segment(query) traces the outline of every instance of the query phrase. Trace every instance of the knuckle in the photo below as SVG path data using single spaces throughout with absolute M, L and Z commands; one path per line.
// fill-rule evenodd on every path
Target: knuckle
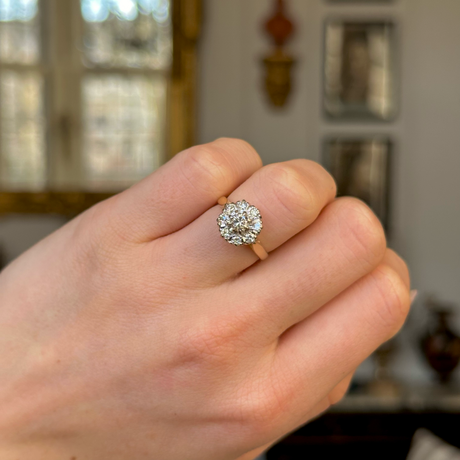
M 218 368 L 230 366 L 234 363 L 234 359 L 240 348 L 241 343 L 237 338 L 239 334 L 239 326 L 228 323 L 215 318 L 213 319 L 207 319 L 197 322 L 191 327 L 188 325 L 185 330 L 181 331 L 178 337 L 178 345 L 179 353 L 183 362 L 208 364 Z
M 218 146 L 228 152 L 234 152 L 242 154 L 246 157 L 250 157 L 256 162 L 261 165 L 262 161 L 259 155 L 253 146 L 248 142 L 244 140 L 235 138 L 231 138 L 221 137 L 209 145 L 214 145 Z
M 286 212 L 287 217 L 295 222 L 309 220 L 315 208 L 315 198 L 306 178 L 293 166 L 286 163 L 277 163 L 265 167 L 263 180 L 268 184 L 276 200 Z
M 404 282 L 399 274 L 391 267 L 382 264 L 373 272 L 373 276 L 379 299 L 376 303 L 376 313 L 383 326 L 395 332 L 402 326 L 407 316 L 410 306 L 409 292 Z
M 238 402 L 236 406 L 242 422 L 246 423 L 253 436 L 257 434 L 268 433 L 272 430 L 286 423 L 286 419 L 295 408 L 294 406 L 298 392 L 298 386 L 292 384 L 290 377 L 281 375 L 279 372 L 275 372 L 271 363 L 268 368 L 261 368 L 258 374 L 257 378 L 253 379 L 250 384 L 246 380 L 246 383 L 240 390 L 237 400 Z
M 410 287 L 411 284 L 410 279 L 410 271 L 408 266 L 405 260 L 398 254 L 392 249 L 388 248 L 386 251 L 386 255 L 385 260 L 389 266 L 396 266 L 398 271 L 405 282 L 407 287 Z
M 181 354 L 185 361 L 203 361 L 218 355 L 222 344 L 220 340 L 218 340 L 216 334 L 212 333 L 209 329 L 199 328 L 196 327 L 188 332 L 187 334 L 183 334 L 180 343 L 182 352 Z
M 201 185 L 208 184 L 210 188 L 214 189 L 216 185 L 227 182 L 229 175 L 232 176 L 232 170 L 229 162 L 222 153 L 220 149 L 213 147 L 211 143 L 206 145 L 196 146 L 191 148 L 187 151 L 186 160 L 184 167 L 184 173 L 188 179 L 197 183 L 201 183 Z
M 304 169 L 308 171 L 310 175 L 316 178 L 319 182 L 323 182 L 325 187 L 332 197 L 336 196 L 337 186 L 334 178 L 327 169 L 317 162 L 311 160 L 305 159 L 298 159 L 294 160 L 290 160 L 292 164 L 297 164 L 301 165 Z
M 256 435 L 256 431 L 260 433 L 267 433 L 275 425 L 279 424 L 282 417 L 285 412 L 285 407 L 280 399 L 267 391 L 264 391 L 265 388 L 261 388 L 257 391 L 253 391 L 245 396 L 240 398 L 236 404 L 236 409 L 238 414 L 237 419 L 240 419 L 244 424 L 250 428 L 252 436 Z
M 355 198 L 350 197 L 337 199 L 340 204 L 338 215 L 338 223 L 340 227 L 349 230 L 342 233 L 347 250 L 351 252 L 353 259 L 363 261 L 373 268 L 383 259 L 386 248 L 386 237 L 381 223 L 369 207 L 361 201 Z

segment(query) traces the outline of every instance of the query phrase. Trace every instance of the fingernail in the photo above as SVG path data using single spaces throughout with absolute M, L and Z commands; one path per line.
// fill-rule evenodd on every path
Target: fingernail
M 418 290 L 414 290 L 416 289 L 412 290 L 411 289 L 410 293 L 411 305 L 414 302 L 418 294 Z

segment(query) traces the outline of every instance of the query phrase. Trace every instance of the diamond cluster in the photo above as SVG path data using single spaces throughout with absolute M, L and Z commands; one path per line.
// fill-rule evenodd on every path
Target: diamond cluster
M 255 206 L 251 205 L 244 200 L 234 203 L 228 202 L 224 207 L 222 212 L 217 219 L 218 227 L 223 238 L 230 243 L 238 246 L 243 244 L 247 245 L 256 243 L 257 237 L 261 231 L 263 226 L 260 212 Z

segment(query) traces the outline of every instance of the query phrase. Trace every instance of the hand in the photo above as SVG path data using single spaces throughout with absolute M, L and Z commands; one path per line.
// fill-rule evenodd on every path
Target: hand
M 134 187 L 91 208 L 15 260 L 0 276 L 0 450 L 1 460 L 53 460 L 57 459 L 98 460 L 150 459 L 167 460 L 250 460 L 270 444 L 320 413 L 343 397 L 354 369 L 383 342 L 393 336 L 403 324 L 409 308 L 409 277 L 405 263 L 386 246 L 384 233 L 376 217 L 362 202 L 349 198 L 335 199 L 335 183 L 320 165 L 303 159 L 262 167 L 258 154 L 245 142 L 221 138 L 213 143 L 188 149 Z M 262 263 L 248 247 L 235 247 L 222 240 L 215 221 L 222 208 L 215 203 L 219 197 L 230 195 L 230 201 L 245 199 L 260 209 L 265 225 L 259 238 L 271 256 Z

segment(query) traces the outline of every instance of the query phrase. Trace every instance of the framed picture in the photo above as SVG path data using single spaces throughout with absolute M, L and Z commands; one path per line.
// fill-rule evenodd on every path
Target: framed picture
M 326 139 L 323 152 L 323 164 L 333 176 L 337 184 L 337 190 L 338 196 L 354 196 L 368 204 L 380 220 L 387 231 L 389 227 L 390 188 L 391 182 L 390 176 L 391 158 L 393 148 L 391 140 L 387 137 L 375 136 L 363 138 L 338 137 Z
M 370 22 L 362 22 L 345 19 L 328 19 L 325 25 L 324 87 L 324 110 L 328 117 L 338 119 L 356 119 L 389 121 L 394 119 L 397 110 L 396 91 L 396 71 L 395 26 L 393 22 L 385 20 Z

